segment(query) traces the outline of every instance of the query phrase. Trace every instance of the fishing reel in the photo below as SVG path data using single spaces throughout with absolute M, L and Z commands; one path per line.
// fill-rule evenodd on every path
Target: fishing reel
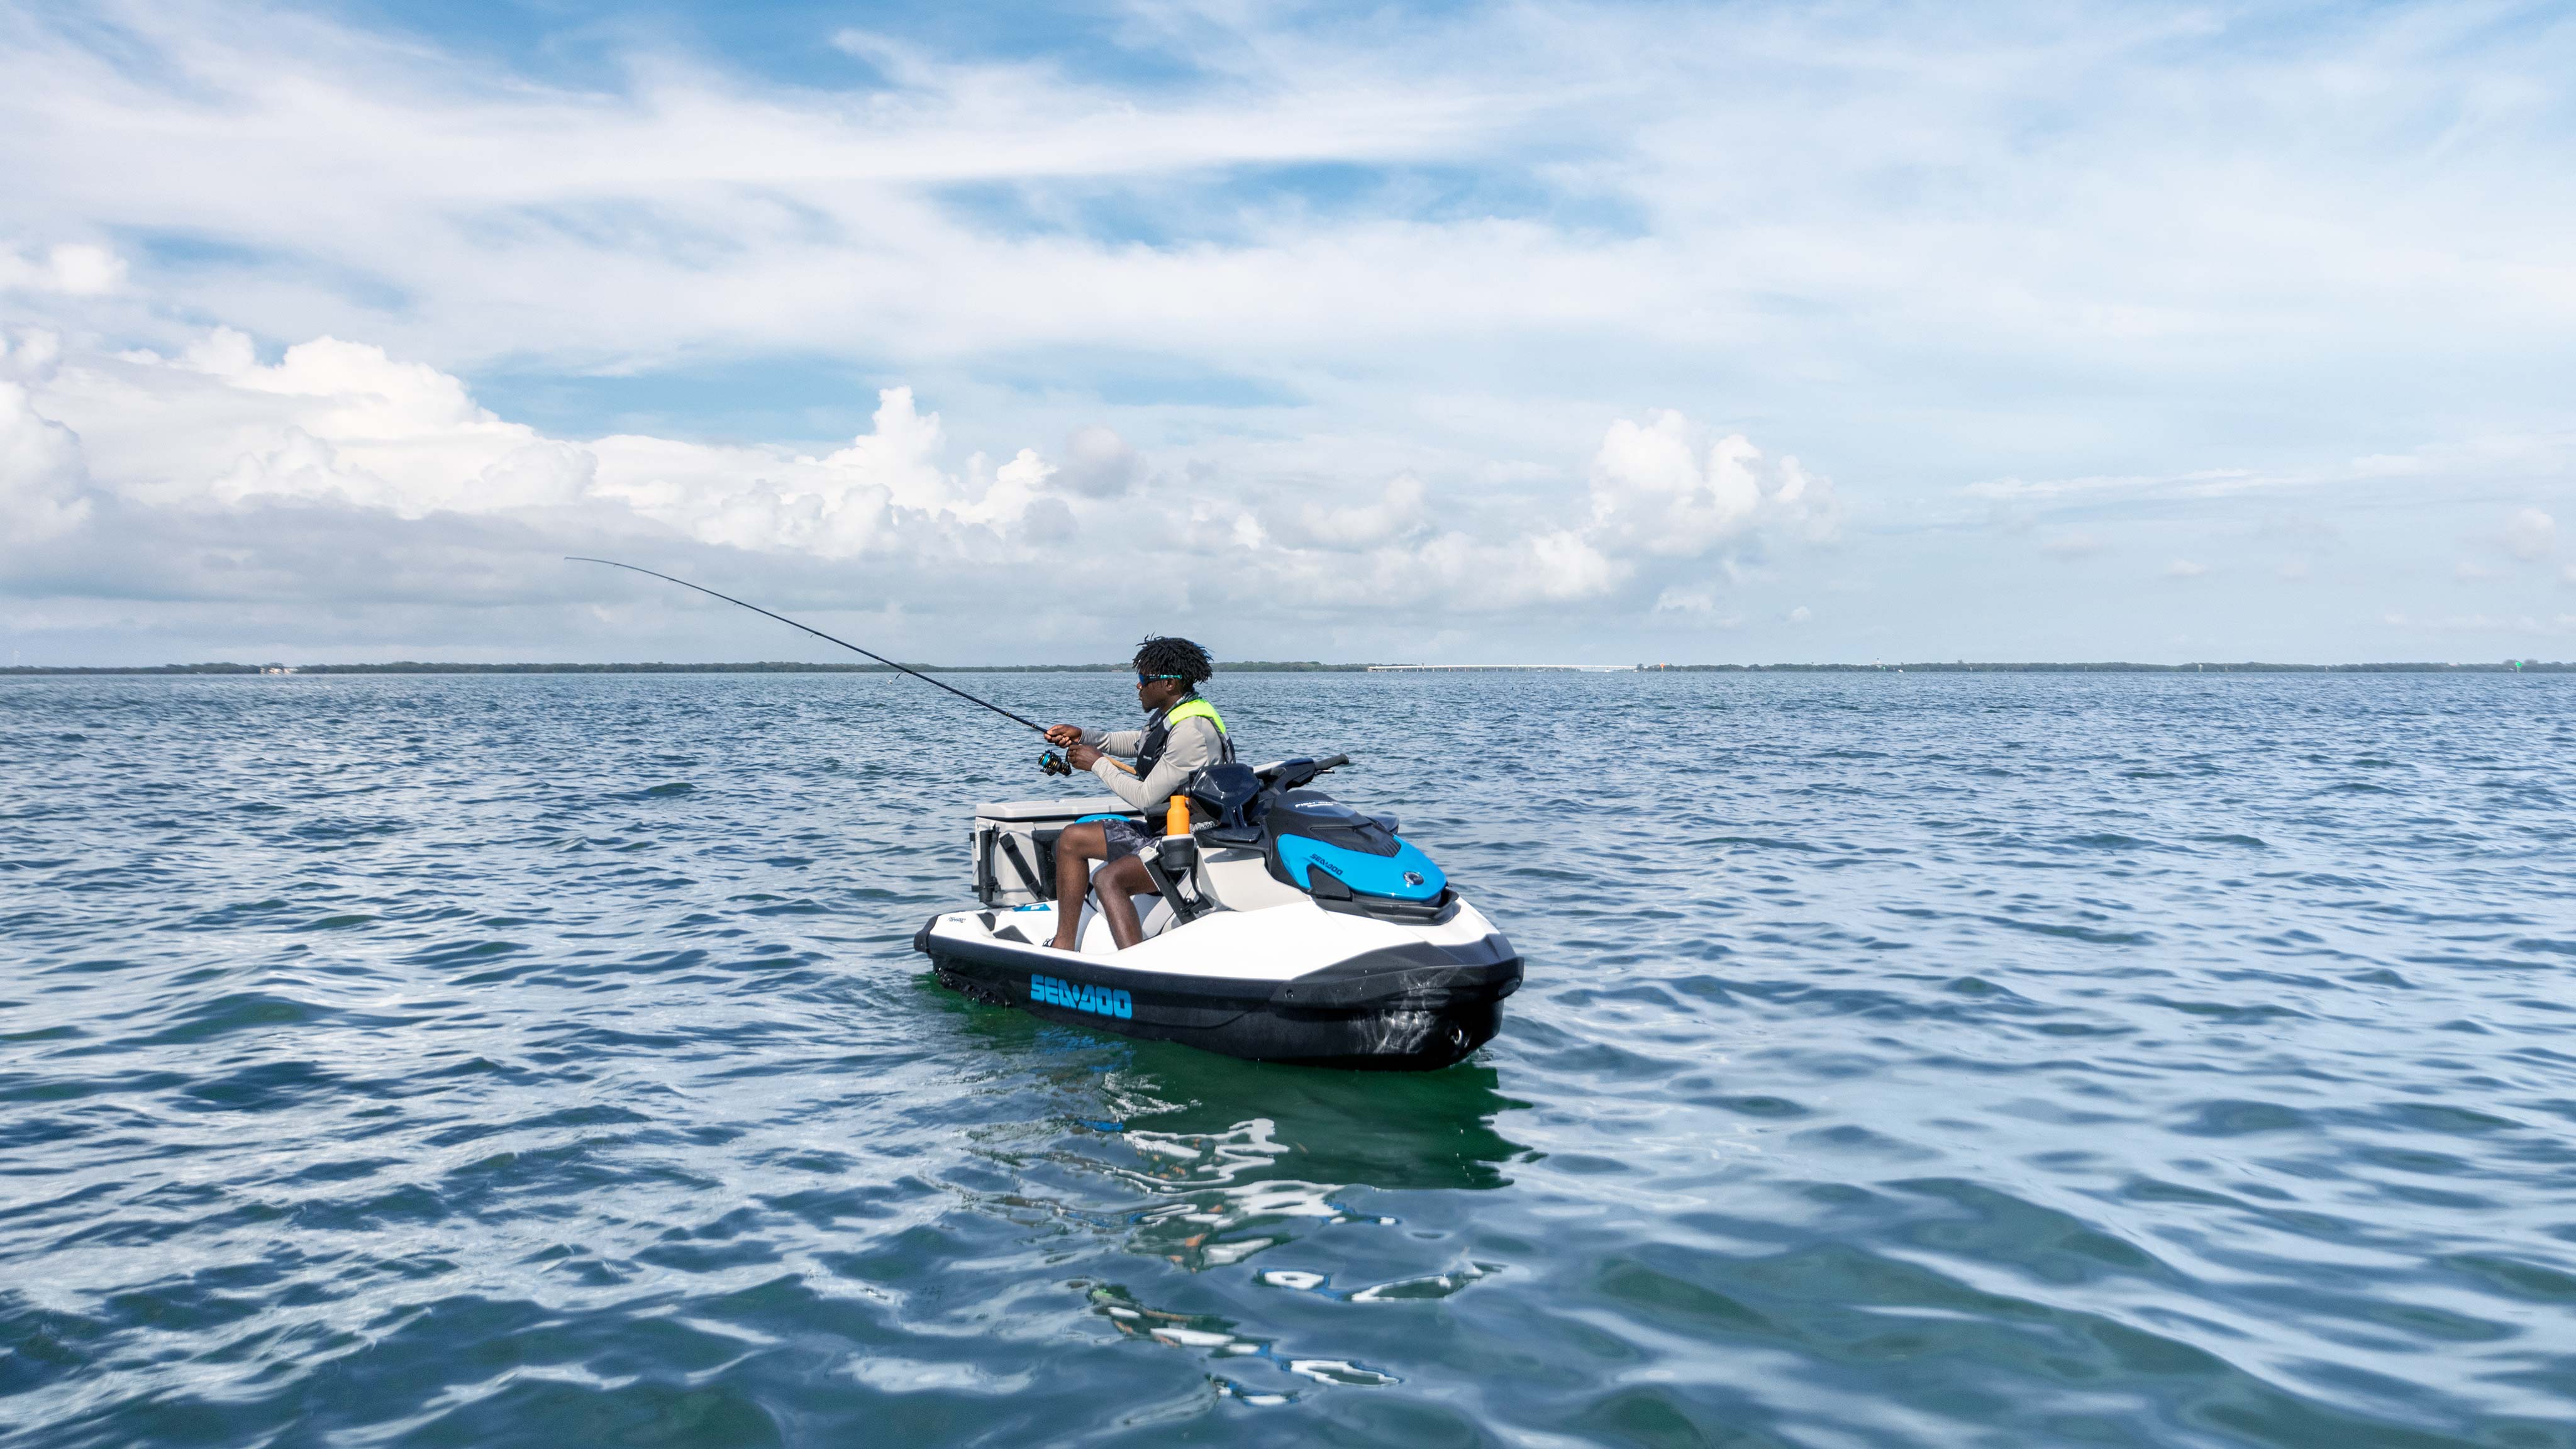
M 1043 773 L 1050 776 L 1069 776 L 1074 772 L 1068 761 L 1062 753 L 1052 748 L 1042 753 L 1039 764 Z

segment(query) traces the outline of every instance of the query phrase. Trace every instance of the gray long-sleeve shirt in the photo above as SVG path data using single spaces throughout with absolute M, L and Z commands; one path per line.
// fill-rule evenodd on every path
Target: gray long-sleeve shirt
M 1104 759 L 1095 763 L 1091 772 L 1111 791 L 1140 811 L 1160 811 L 1194 771 L 1222 759 L 1222 733 L 1211 719 L 1194 715 L 1172 726 L 1166 748 L 1151 773 L 1141 779 Z M 1082 742 L 1108 756 L 1130 759 L 1137 757 L 1147 730 L 1108 731 L 1084 729 Z

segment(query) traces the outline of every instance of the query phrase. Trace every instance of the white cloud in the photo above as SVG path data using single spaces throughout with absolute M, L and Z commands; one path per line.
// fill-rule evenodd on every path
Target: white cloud
M 1697 626 L 1721 629 L 1740 628 L 1745 616 L 1739 611 L 1721 614 L 1719 597 L 1714 589 L 1705 588 L 1667 587 L 1658 596 L 1652 611 L 1657 614 L 1678 616 Z
M 1127 492 L 1137 481 L 1142 463 L 1135 448 L 1112 429 L 1095 425 L 1076 430 L 1067 440 L 1066 459 L 1057 478 L 1060 484 L 1078 495 L 1093 498 L 1114 498 Z
M 1762 492 L 1748 464 L 1759 456 L 1739 435 L 1721 439 L 1707 451 L 1705 467 L 1692 443 L 1688 423 L 1680 414 L 1666 410 L 1644 427 L 1624 419 L 1612 425 L 1591 469 L 1592 518 L 1596 529 L 1644 552 L 1695 554 L 1745 527 L 1762 500 Z
M 365 539 L 489 540 L 597 527 L 781 560 L 905 560 L 988 592 L 1091 566 L 1108 546 L 1173 558 L 1199 608 L 1458 611 L 1469 624 L 1510 608 L 1574 633 L 1715 618 L 1739 566 L 1819 585 L 1796 545 L 1846 533 L 1833 493 L 1789 452 L 1869 490 L 1843 556 L 1895 567 L 1878 619 L 1935 640 L 1982 607 L 2002 654 L 2130 627 L 2152 575 L 2112 578 L 2062 618 L 2005 600 L 2042 567 L 2026 548 L 1934 513 L 2003 504 L 2051 556 L 2201 549 L 2243 525 L 2246 497 L 2291 492 L 2345 535 L 2354 565 L 2440 582 L 2429 539 L 2494 541 L 2495 511 L 2560 497 L 2575 448 L 2554 363 L 2576 311 L 2576 194 L 2526 181 L 2576 169 L 2576 144 L 2553 101 L 2576 61 L 2576 29 L 2410 5 L 2291 26 L 2103 9 L 1493 7 L 1385 13 L 1360 30 L 1264 7 L 1119 10 L 1104 24 L 1186 84 L 1130 85 L 1067 53 L 978 55 L 863 34 L 794 58 L 822 65 L 786 85 L 668 40 L 562 80 L 547 40 L 442 52 L 435 20 L 390 37 L 312 12 L 102 0 L 88 25 L 0 0 L 0 175 L 9 178 L 0 317 L 70 336 L 77 366 L 11 362 L 33 418 L 79 435 L 79 482 L 48 462 L 44 497 L 144 522 L 337 519 Z M 895 379 L 870 422 L 736 425 L 689 375 L 759 367 Z M 684 399 L 647 424 L 611 401 L 560 427 L 501 378 L 657 377 Z M 1741 428 L 1770 451 L 1635 408 L 1650 399 Z M 2392 416 L 2452 418 L 2453 438 L 2390 436 Z M 102 359 L 144 345 L 179 361 Z
M 1298 505 L 1291 521 L 1283 520 L 1286 534 L 1309 546 L 1339 549 L 1365 549 L 1414 535 L 1428 527 L 1427 492 L 1421 481 L 1409 475 L 1400 475 L 1388 483 L 1381 497 L 1370 503 L 1335 509 L 1307 502 Z
M 50 542 L 78 527 L 92 512 L 77 441 L 70 430 L 35 414 L 28 389 L 15 382 L 0 381 L 0 517 L 7 519 L 6 542 L 0 549 L 9 551 Z
M 334 502 L 414 521 L 436 513 L 503 515 L 608 507 L 699 544 L 840 558 L 896 548 L 928 554 L 1016 525 L 1047 492 L 1055 467 L 1027 448 L 997 466 L 973 455 L 961 474 L 943 468 L 947 442 L 938 416 L 919 412 L 908 388 L 885 389 L 870 432 L 821 457 L 773 446 L 724 446 L 629 434 L 567 441 L 498 418 L 475 402 L 458 379 L 421 364 L 393 361 L 378 347 L 324 338 L 290 347 L 276 365 L 262 365 L 241 334 L 217 330 L 171 361 L 145 356 L 61 368 L 45 391 L 46 405 L 80 434 L 99 480 L 140 504 L 181 509 L 281 501 Z M 1041 529 L 1062 536 L 1066 516 L 1059 503 Z
M 2238 31 L 2095 11 L 2004 11 L 1956 24 L 1914 12 L 1513 8 L 1385 19 L 1365 36 L 1262 9 L 1119 15 L 1122 43 L 1160 51 L 1198 84 L 1126 90 L 1067 61 L 936 53 L 882 36 L 839 37 L 879 75 L 783 87 L 665 47 L 594 87 L 548 84 L 307 17 L 180 4 L 118 7 L 114 55 L 70 27 L 24 26 L 0 70 L 0 166 L 30 227 L 149 226 L 223 242 L 229 259 L 158 270 L 177 299 L 273 336 L 360 335 L 452 368 L 496 356 L 639 362 L 728 347 L 890 355 L 901 369 L 1028 345 L 1134 347 L 1311 383 L 1357 356 L 1428 378 L 1515 352 L 1552 369 L 1574 337 L 1589 371 L 1651 379 L 1687 351 L 1754 392 L 1822 404 L 1810 436 L 1892 400 L 1913 407 L 1925 366 L 1970 356 L 2028 383 L 2087 367 L 2218 397 L 2294 352 L 2348 345 L 2400 357 L 2429 338 L 2494 354 L 2554 334 L 2576 310 L 2562 197 L 2497 181 L 2563 170 L 2564 133 L 2536 123 L 2568 42 L 2509 38 L 2459 17 L 2400 12 L 2245 46 Z M 1495 192 L 1433 215 L 1208 185 L 1299 162 L 1461 175 Z M 1962 417 L 1919 420 L 1953 438 L 2014 436 Z M 1004 198 L 1002 225 L 955 201 L 958 187 Z M 1852 329 L 1831 365 L 1816 366 L 1819 325 Z
M 2211 572 L 2209 565 L 2179 557 L 2170 561 L 2163 572 L 2166 577 L 2176 579 L 2189 579 L 2204 576 Z
M 324 337 L 289 348 L 275 366 L 260 366 L 246 336 L 220 330 L 185 353 L 177 365 L 226 385 L 242 426 L 261 431 L 236 436 L 246 446 L 233 467 L 212 482 L 213 497 L 228 503 L 259 495 L 339 499 L 413 519 L 435 511 L 478 512 L 572 502 L 582 496 L 594 463 L 587 456 L 540 438 L 532 428 L 503 422 L 474 403 L 460 381 L 423 364 L 394 362 L 380 348 Z
M 1314 503 L 1315 487 L 1285 484 L 1263 509 L 1237 502 L 1205 471 L 1158 472 L 1106 429 L 1076 430 L 1066 465 L 1024 447 L 999 464 L 978 453 L 952 468 L 946 427 L 903 386 L 883 389 L 869 431 L 828 452 L 639 435 L 563 439 L 493 415 L 455 377 L 367 345 L 323 337 L 290 347 L 269 364 L 243 334 L 219 328 L 190 340 L 176 355 L 53 356 L 32 340 L 1 361 L 22 362 L 33 382 L 4 393 L 13 505 L 57 535 L 90 518 L 92 494 L 164 521 L 156 546 L 186 550 L 192 529 L 232 536 L 207 520 L 295 507 L 338 520 L 352 556 L 403 548 L 466 519 L 491 520 L 582 552 L 581 539 L 608 536 L 798 560 L 883 560 L 908 579 L 934 572 L 953 589 L 1025 589 L 1039 579 L 1137 566 L 1189 581 L 1194 599 L 1344 616 L 1407 606 L 1472 616 L 1601 600 L 1675 569 L 1743 577 L 1729 550 L 1818 534 L 1834 517 L 1830 487 L 1787 461 L 1769 470 L 1740 435 L 1717 441 L 1702 472 L 1694 452 L 1677 478 L 1640 480 L 1620 444 L 1647 431 L 1617 422 L 1594 466 L 1589 517 L 1540 499 L 1528 506 L 1444 511 L 1421 478 L 1399 473 L 1371 500 L 1338 506 Z M 1720 525 L 1709 521 L 1712 471 L 1750 499 Z M 22 558 L 19 585 L 81 591 Z M 1665 414 L 1653 436 L 1688 438 L 1688 421 Z M 341 584 L 358 604 L 371 598 L 363 568 Z M 1102 471 L 1124 471 L 1122 491 L 1102 496 Z M 119 573 L 94 586 L 103 598 L 128 585 Z
M 62 349 L 61 337 L 51 330 L 40 328 L 25 328 L 12 333 L 0 331 L 0 375 L 30 382 L 49 376 L 59 361 Z
M 1597 597 L 1612 590 L 1628 572 L 1573 531 L 1555 530 L 1499 546 L 1481 543 L 1457 532 L 1442 534 L 1413 550 L 1379 555 L 1382 562 L 1404 569 L 1419 569 L 1440 583 L 1453 601 L 1468 608 L 1506 608 L 1539 603 L 1567 603 Z
M 2536 508 L 2525 507 L 2516 511 L 2506 526 L 2504 540 L 2506 551 L 2520 561 L 2535 562 L 2545 559 L 2556 550 L 2557 525 L 2550 515 Z
M 1624 419 L 1611 424 L 1590 470 L 1591 536 L 1603 546 L 1630 553 L 1695 557 L 1764 523 L 1815 541 L 1831 539 L 1839 523 L 1839 510 L 1829 481 L 1808 475 L 1793 456 L 1770 469 L 1761 468 L 1762 453 L 1741 434 L 1730 434 L 1700 448 L 1690 422 L 1677 411 L 1661 411 L 1643 426 Z
M 31 259 L 0 249 L 0 294 L 12 291 L 47 292 L 82 298 L 103 296 L 119 289 L 125 281 L 128 265 L 109 249 L 83 244 L 59 244 L 50 248 L 41 259 Z

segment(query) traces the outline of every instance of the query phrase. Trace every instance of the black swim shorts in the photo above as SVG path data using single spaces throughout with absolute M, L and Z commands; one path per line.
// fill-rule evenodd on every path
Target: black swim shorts
M 1149 841 L 1160 837 L 1147 835 L 1142 827 L 1134 821 L 1123 818 L 1115 818 L 1101 821 L 1106 849 L 1105 862 L 1112 863 L 1140 852 Z

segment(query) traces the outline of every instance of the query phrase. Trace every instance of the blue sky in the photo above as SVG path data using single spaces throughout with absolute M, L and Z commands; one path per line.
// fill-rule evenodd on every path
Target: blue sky
M 173 658 L 733 658 L 796 655 L 797 641 L 553 561 L 607 550 L 815 613 L 909 657 L 1007 662 L 1110 658 L 1146 629 L 1195 633 L 1223 656 L 1454 661 L 2576 657 L 2576 388 L 2575 21 L 2562 6 L 1249 6 L 13 5 L 0 8 L 0 578 L 0 634 L 24 662 L 147 662 Z

